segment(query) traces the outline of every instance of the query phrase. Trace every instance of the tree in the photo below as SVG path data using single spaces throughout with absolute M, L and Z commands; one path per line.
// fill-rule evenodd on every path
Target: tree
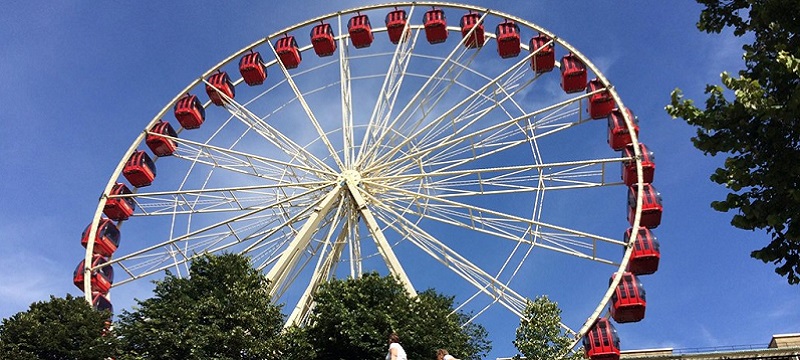
M 115 338 L 108 333 L 107 324 L 110 320 L 111 313 L 94 310 L 83 298 L 78 298 L 67 295 L 65 299 L 51 296 L 49 301 L 36 302 L 31 305 L 28 311 L 18 313 L 2 321 L 0 325 L 0 359 L 101 359 L 114 355 L 115 345 Z
M 519 326 L 516 331 L 516 338 L 513 342 L 516 348 L 524 355 L 526 359 L 543 360 L 561 359 L 578 360 L 583 358 L 583 353 L 572 353 L 570 346 L 573 340 L 565 334 L 561 327 L 561 310 L 556 302 L 550 301 L 547 296 L 541 296 L 532 301 L 528 300 Z M 518 354 L 514 359 L 520 359 Z
M 462 327 L 461 324 L 467 320 L 467 314 L 453 311 L 454 299 L 429 290 L 412 297 L 396 279 L 390 276 L 382 277 L 375 273 L 368 273 L 357 279 L 333 280 L 320 286 L 315 296 L 316 304 L 310 316 L 310 323 L 305 329 L 310 343 L 316 350 L 316 359 L 383 359 L 387 351 L 387 338 L 390 332 L 398 333 L 409 358 L 415 359 L 434 358 L 436 348 L 446 348 L 463 359 L 480 359 L 490 348 L 485 329 L 476 323 L 470 323 Z
M 726 72 L 721 75 L 722 85 L 707 85 L 705 92 L 708 96 L 704 111 L 695 106 L 692 100 L 684 99 L 680 90 L 676 89 L 666 110 L 673 117 L 685 119 L 689 124 L 697 127 L 697 134 L 692 139 L 694 146 L 708 155 L 726 154 L 725 164 L 711 175 L 711 180 L 728 188 L 730 192 L 725 199 L 712 202 L 711 207 L 721 212 L 736 211 L 730 223 L 735 227 L 748 230 L 763 229 L 771 236 L 770 242 L 764 247 L 751 253 L 752 258 L 775 264 L 777 273 L 786 277 L 789 284 L 800 284 L 800 166 L 800 93 L 800 2 L 793 0 L 696 0 L 704 6 L 697 26 L 699 30 L 710 33 L 719 33 L 726 28 L 732 28 L 735 36 L 752 36 L 753 42 L 743 46 L 745 67 L 735 78 Z M 725 98 L 732 95 L 732 101 Z
M 265 276 L 251 267 L 247 258 L 239 255 L 227 254 L 218 256 L 206 255 L 191 262 L 190 278 L 180 278 L 168 273 L 165 279 L 156 282 L 153 298 L 138 302 L 138 306 L 133 312 L 123 311 L 116 329 L 120 336 L 124 352 L 123 359 L 279 359 L 283 342 L 279 335 L 283 324 L 283 317 L 278 306 L 272 304 L 268 292 L 268 282 Z

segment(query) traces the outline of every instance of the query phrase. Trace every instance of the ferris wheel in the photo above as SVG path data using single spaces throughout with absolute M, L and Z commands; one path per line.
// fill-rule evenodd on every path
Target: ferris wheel
M 110 178 L 82 240 L 86 253 L 73 279 L 96 308 L 111 308 L 111 293 L 120 287 L 169 272 L 186 277 L 191 260 L 206 253 L 242 253 L 271 280 L 270 295 L 290 312 L 288 324 L 303 324 L 313 306 L 316 287 L 333 277 L 357 277 L 370 270 L 395 275 L 410 293 L 429 287 L 455 296 L 461 309 L 479 317 L 490 313 L 521 317 L 527 300 L 546 293 L 563 305 L 565 329 L 578 341 L 614 332 L 607 317 L 619 323 L 642 320 L 645 306 L 644 291 L 637 276 L 656 272 L 660 255 L 651 229 L 660 225 L 661 200 L 653 185 L 653 156 L 639 140 L 639 126 L 606 77 L 581 52 L 541 26 L 505 13 L 469 5 L 432 2 L 403 2 L 350 9 L 300 22 L 248 45 L 199 76 L 156 114 L 124 154 Z M 590 356 L 618 348 L 592 350 L 583 340 Z M 582 292 L 579 298 L 558 295 L 576 289 Z

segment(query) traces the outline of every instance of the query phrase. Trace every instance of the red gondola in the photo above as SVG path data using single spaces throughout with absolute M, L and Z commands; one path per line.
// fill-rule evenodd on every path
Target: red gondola
M 498 47 L 497 50 L 501 58 L 509 58 L 518 56 L 521 50 L 520 35 L 520 28 L 515 22 L 508 20 L 505 21 L 497 25 L 495 33 Z
M 643 201 L 640 224 L 642 226 L 651 229 L 658 227 L 660 224 L 663 210 L 662 203 L 661 194 L 657 192 L 654 186 L 650 184 L 643 184 Z M 636 203 L 636 196 L 638 185 L 635 184 L 629 188 L 628 201 L 628 221 L 633 226 Z
M 446 17 L 443 10 L 435 8 L 426 12 L 423 19 L 425 32 L 427 41 L 431 44 L 441 43 L 446 41 L 448 35 Z
M 644 227 L 640 227 L 634 242 L 634 247 L 626 270 L 637 275 L 646 275 L 655 273 L 658 269 L 660 258 L 660 246 L 656 237 L 650 230 Z M 631 237 L 632 227 L 626 231 L 624 240 L 626 241 Z
M 208 77 L 208 83 L 205 88 L 206 92 L 212 103 L 218 106 L 222 106 L 225 102 L 225 98 L 222 94 L 232 99 L 235 97 L 235 88 L 230 78 L 226 72 L 221 71 Z
M 584 91 L 587 85 L 587 72 L 585 64 L 574 54 L 571 53 L 561 58 L 561 88 L 567 93 L 572 93 Z
M 374 38 L 369 19 L 367 15 L 358 14 L 350 19 L 348 23 L 348 31 L 351 41 L 355 48 L 364 48 L 370 46 Z
M 619 151 L 623 149 L 632 142 L 632 138 L 624 119 L 622 111 L 619 109 L 613 109 L 608 118 L 608 137 L 607 141 L 612 150 Z M 637 137 L 639 133 L 638 118 L 634 116 L 630 109 L 627 109 L 628 115 L 633 120 L 633 129 Z
M 205 110 L 199 100 L 195 95 L 188 94 L 177 101 L 174 107 L 174 115 L 183 128 L 188 129 L 195 129 L 200 127 L 204 121 L 205 117 Z
M 330 56 L 335 52 L 337 48 L 336 43 L 331 25 L 327 23 L 322 23 L 312 28 L 310 35 L 312 45 L 316 54 L 321 57 Z
M 113 283 L 114 273 L 112 265 L 108 265 L 92 271 L 90 280 L 91 284 L 91 291 L 106 294 L 108 293 Z M 73 274 L 73 282 L 79 289 L 84 290 L 84 277 L 85 260 L 81 260 Z M 98 267 L 108 262 L 107 258 L 101 255 L 93 255 L 91 268 Z
M 390 41 L 394 44 L 398 44 L 403 36 L 403 31 L 406 27 L 407 19 L 407 14 L 405 10 L 399 9 L 395 9 L 387 14 L 385 18 L 385 23 L 389 37 Z
M 154 163 L 146 152 L 141 150 L 133 153 L 123 168 L 123 175 L 131 185 L 138 188 L 148 186 L 152 183 L 156 176 L 156 168 Z
M 608 117 L 616 106 L 616 104 L 608 90 L 604 90 L 591 95 L 590 96 L 588 102 L 588 111 L 592 119 L 600 119 Z M 590 93 L 606 88 L 599 79 L 596 78 L 589 81 L 586 92 Z
M 287 70 L 297 68 L 302 60 L 302 54 L 299 50 L 295 37 L 287 34 L 285 37 L 279 39 L 276 43 L 275 50 L 281 62 Z
M 131 194 L 131 192 L 125 184 L 121 183 L 116 183 L 112 188 L 109 194 L 111 197 L 108 198 L 104 206 L 103 213 L 109 218 L 116 221 L 127 220 L 133 213 L 135 209 L 135 201 L 131 198 L 112 197 L 116 195 L 124 195 Z
M 654 154 L 650 151 L 647 148 L 643 143 L 639 143 L 639 147 L 642 158 L 643 183 L 652 183 L 654 178 L 655 164 L 654 162 L 655 158 Z M 627 160 L 622 162 L 622 179 L 627 186 L 631 186 L 637 182 L 636 162 L 632 160 Z M 622 152 L 622 158 L 634 158 L 635 156 L 634 149 L 632 144 L 628 144 Z
M 156 156 L 162 157 L 173 155 L 178 146 L 177 142 L 163 136 L 168 136 L 173 138 L 177 138 L 177 133 L 169 122 L 160 121 L 154 125 L 146 137 L 146 143 L 148 147 L 153 153 Z
M 99 254 L 107 257 L 112 255 L 116 250 L 120 241 L 120 232 L 116 225 L 109 219 L 101 219 L 98 224 L 93 250 L 93 254 Z M 81 242 L 82 246 L 86 247 L 88 243 L 91 224 L 83 231 Z
M 531 53 L 536 52 L 531 60 L 531 67 L 534 72 L 541 73 L 552 71 L 555 66 L 555 57 L 554 44 L 549 36 L 543 34 L 539 34 L 531 39 L 529 43 L 529 50 Z
M 644 288 L 642 284 L 635 275 L 629 272 L 625 272 L 611 297 L 611 302 L 609 308 L 612 318 L 618 323 L 638 322 L 644 318 L 646 307 L 646 296 Z M 615 274 L 609 282 L 613 281 Z
M 478 48 L 482 47 L 485 41 L 485 32 L 483 23 L 479 23 L 480 18 L 479 14 L 471 12 L 461 17 L 460 25 L 462 37 L 465 38 L 464 43 L 467 48 Z M 471 30 L 472 32 L 471 36 L 467 37 Z
M 240 73 L 242 76 L 246 84 L 250 86 L 260 85 L 267 79 L 267 69 L 259 52 L 252 52 L 245 55 L 240 59 L 239 66 Z
M 100 311 L 107 311 L 113 314 L 113 306 L 111 302 L 106 295 L 98 292 L 92 292 L 92 306 L 95 310 Z
M 583 344 L 586 357 L 592 360 L 619 360 L 620 356 L 620 341 L 616 330 L 611 322 L 605 318 L 599 318 L 583 338 Z

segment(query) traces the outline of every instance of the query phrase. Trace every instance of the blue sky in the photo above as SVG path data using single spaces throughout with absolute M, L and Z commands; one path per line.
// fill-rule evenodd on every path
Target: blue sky
M 354 1 L 305 1 L 291 6 L 188 1 L 93 4 L 86 2 L 53 2 L 38 4 L 18 1 L 7 5 L 0 17 L 0 73 L 4 74 L 0 93 L 5 103 L 0 108 L 0 169 L 4 175 L 0 185 L 0 271 L 5 276 L 0 286 L 0 317 L 5 318 L 52 294 L 80 293 L 69 281 L 74 267 L 83 255 L 79 242 L 80 233 L 91 218 L 102 190 L 121 156 L 151 118 L 187 84 L 228 55 L 273 32 L 304 20 L 366 3 Z M 701 100 L 705 83 L 718 83 L 720 71 L 741 68 L 741 41 L 728 34 L 710 35 L 699 33 L 694 26 L 701 8 L 692 2 L 601 1 L 585 2 L 540 1 L 516 2 L 471 1 L 467 3 L 498 9 L 540 25 L 572 44 L 597 65 L 640 119 L 644 140 L 657 156 L 656 183 L 665 200 L 664 220 L 657 232 L 663 249 L 660 272 L 645 279 L 649 302 L 645 321 L 618 326 L 624 349 L 663 347 L 686 348 L 767 343 L 772 334 L 800 332 L 800 287 L 792 286 L 773 272 L 773 266 L 750 259 L 749 252 L 766 244 L 766 234 L 733 229 L 729 224 L 730 215 L 713 211 L 708 204 L 726 193 L 707 178 L 723 159 L 705 157 L 688 141 L 694 130 L 679 120 L 671 120 L 663 110 L 672 89 L 680 86 L 689 98 Z M 508 339 L 496 339 L 490 358 L 514 354 Z M 497 323 L 484 317 L 479 321 L 490 329 L 515 328 L 517 324 Z M 575 299 L 586 295 L 579 289 L 573 289 Z

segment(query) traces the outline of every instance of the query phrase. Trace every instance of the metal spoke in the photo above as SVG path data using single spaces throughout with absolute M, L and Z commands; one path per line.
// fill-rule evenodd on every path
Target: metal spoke
M 330 157 L 334 159 L 339 169 L 344 169 L 344 166 L 339 157 L 339 153 L 334 148 L 320 124 L 310 108 L 302 93 L 297 86 L 291 75 L 281 61 L 277 62 L 287 81 L 310 121 L 316 130 L 321 139 L 327 148 L 329 152 Z M 277 51 L 269 40 L 267 43 L 276 59 L 278 58 Z
M 355 156 L 354 141 L 353 106 L 352 101 L 349 47 L 347 45 L 347 38 L 341 36 L 338 40 L 340 81 L 341 97 L 342 123 L 343 148 L 345 165 L 344 169 L 350 169 Z M 342 18 L 341 15 L 337 17 L 338 27 L 338 34 L 344 33 L 344 29 L 342 25 Z
M 426 95 L 436 94 L 434 91 L 439 84 L 442 83 L 442 79 L 449 79 L 448 75 L 456 69 L 455 62 L 451 59 L 459 59 L 468 52 L 461 46 L 467 38 L 473 34 L 474 27 L 453 49 L 430 76 L 428 80 L 421 86 L 404 107 L 385 128 L 404 129 L 406 124 L 418 109 L 424 110 L 425 105 L 431 107 L 441 99 L 442 92 L 438 93 L 440 96 L 429 99 Z M 379 128 L 375 127 L 371 127 L 367 133 L 374 141 L 368 142 L 366 145 L 374 144 L 366 147 L 371 152 L 359 157 L 359 165 L 365 161 L 374 163 L 378 154 L 374 152 L 382 147 L 374 145 L 388 143 L 384 139 L 388 132 L 384 131 L 384 127 Z M 463 70 L 462 68 L 451 80 L 445 83 L 448 88 Z M 478 22 L 482 22 L 487 14 L 485 13 Z M 446 69 L 444 75 L 439 74 Z M 414 110 L 407 115 L 410 110 Z M 434 88 L 430 89 L 431 84 Z
M 296 159 L 306 164 L 330 173 L 332 169 L 322 161 L 273 127 L 262 120 L 245 107 L 225 95 L 224 93 L 218 92 L 225 100 L 225 108 L 236 118 L 264 137 L 268 141 L 287 154 L 291 155 L 292 159 Z M 297 88 L 293 85 L 297 98 L 303 103 L 304 98 Z M 287 75 L 287 83 L 294 84 L 288 74 L 287 70 L 283 68 Z M 322 131 L 319 127 L 317 131 Z M 308 115 L 313 117 L 313 114 Z
M 491 168 L 471 168 L 463 170 L 436 171 L 414 173 L 410 172 L 380 177 L 373 177 L 368 180 L 387 184 L 410 191 L 418 186 L 417 182 L 424 181 L 423 188 L 436 191 L 437 197 L 446 198 L 469 196 L 482 196 L 509 193 L 520 193 L 547 190 L 562 190 L 612 185 L 619 185 L 620 181 L 608 182 L 606 168 L 608 164 L 617 164 L 632 158 L 613 158 L 554 163 L 547 163 Z
M 294 196 L 282 199 L 270 206 L 254 210 L 248 211 L 228 219 L 223 220 L 188 233 L 181 236 L 169 239 L 165 241 L 116 258 L 110 261 L 111 264 L 121 262 L 154 252 L 165 247 L 179 242 L 198 237 L 216 239 L 225 238 L 231 235 L 231 229 L 227 225 L 232 223 L 250 221 L 259 219 L 258 215 L 267 210 L 275 208 L 282 204 L 287 204 L 303 198 L 322 190 L 328 186 L 322 186 Z M 202 244 L 207 248 L 207 243 Z M 247 238 L 255 238 L 252 235 Z M 239 241 L 234 242 L 239 243 Z
M 409 191 L 401 188 L 393 187 L 380 183 L 364 180 L 365 184 L 387 191 L 391 190 L 392 192 L 416 199 L 422 199 L 433 202 L 438 202 L 450 207 L 456 208 L 467 213 L 472 223 L 465 226 L 471 230 L 482 231 L 478 224 L 489 219 L 497 221 L 504 221 L 510 223 L 525 224 L 524 229 L 533 226 L 537 226 L 554 230 L 568 234 L 617 245 L 626 245 L 626 243 L 617 240 L 564 227 L 532 220 L 490 209 L 451 200 L 441 198 L 426 194 Z
M 382 216 L 383 222 L 399 233 L 405 234 L 416 246 L 438 261 L 444 264 L 479 290 L 498 301 L 518 316 L 522 316 L 525 304 L 525 298 L 520 295 L 505 284 L 484 271 L 431 235 L 398 213 L 385 206 L 381 206 L 381 210 L 387 210 L 388 216 Z

